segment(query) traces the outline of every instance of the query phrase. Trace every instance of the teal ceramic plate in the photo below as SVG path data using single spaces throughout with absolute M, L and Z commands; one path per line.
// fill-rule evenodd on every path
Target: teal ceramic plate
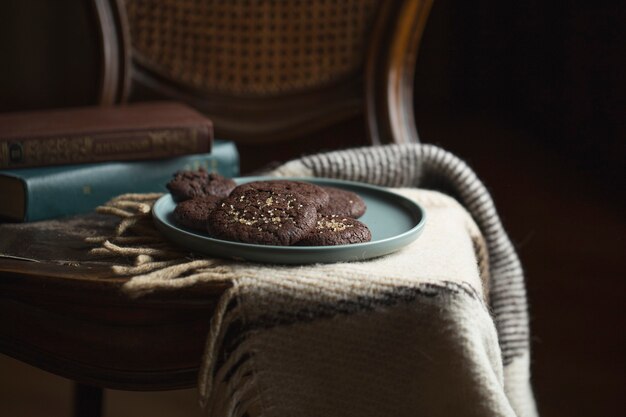
M 169 194 L 160 198 L 153 207 L 153 216 L 156 227 L 172 242 L 196 252 L 224 258 L 257 262 L 281 264 L 300 264 L 360 261 L 392 253 L 416 240 L 422 231 L 425 223 L 425 213 L 419 205 L 408 199 L 383 188 L 361 183 L 338 180 L 311 178 L 279 178 L 305 181 L 349 190 L 358 194 L 367 203 L 367 211 L 359 220 L 365 223 L 371 230 L 372 240 L 366 243 L 332 246 L 312 246 L 308 247 L 290 246 L 277 246 L 250 244 L 228 241 L 212 238 L 206 234 L 177 226 L 173 218 L 175 203 Z M 246 177 L 235 179 L 239 184 L 252 181 L 278 179 L 266 177 Z

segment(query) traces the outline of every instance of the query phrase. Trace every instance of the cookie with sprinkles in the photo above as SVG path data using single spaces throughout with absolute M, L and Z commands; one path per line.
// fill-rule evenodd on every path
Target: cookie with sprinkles
M 175 174 L 173 179 L 166 185 L 176 202 L 187 200 L 192 198 L 206 196 L 227 197 L 236 186 L 236 184 L 232 179 L 224 177 L 216 173 L 208 173 L 205 169 L 201 168 L 195 171 L 180 171 Z
M 361 243 L 367 242 L 371 240 L 371 233 L 368 227 L 360 221 L 346 216 L 328 215 L 319 215 L 315 226 L 311 233 L 297 243 L 298 246 L 328 246 L 348 244 Z
M 178 203 L 173 213 L 175 219 L 178 224 L 189 228 L 201 231 L 206 232 L 207 228 L 207 222 L 210 212 L 214 210 L 222 199 L 220 197 L 212 196 L 204 196 L 191 199 Z
M 250 189 L 280 193 L 296 193 L 301 195 L 303 201 L 313 205 L 318 209 L 326 206 L 329 202 L 329 196 L 323 188 L 314 184 L 299 181 L 283 180 L 269 180 L 267 181 L 256 181 L 247 183 L 240 185 L 233 190 L 233 195 L 237 195 Z
M 318 211 L 318 213 L 327 215 L 348 216 L 346 217 L 359 218 L 366 212 L 366 204 L 364 200 L 355 193 L 350 191 L 333 187 L 326 186 L 321 188 L 323 188 L 329 196 L 329 203 Z
M 212 236 L 222 239 L 247 243 L 286 246 L 294 244 L 310 233 L 316 224 L 317 214 L 316 207 L 299 194 L 283 190 L 278 191 L 271 189 L 258 190 L 253 188 L 249 188 L 232 194 L 221 202 L 209 216 L 208 223 L 208 231 Z

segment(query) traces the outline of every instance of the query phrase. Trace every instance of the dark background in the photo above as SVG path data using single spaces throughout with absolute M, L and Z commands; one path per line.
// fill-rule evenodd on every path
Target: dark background
M 617 416 L 624 410 L 625 347 L 624 342 L 624 238 L 626 231 L 624 208 L 626 140 L 626 98 L 624 68 L 626 7 L 619 1 L 521 2 L 436 0 L 427 24 L 416 69 L 415 102 L 418 129 L 422 141 L 441 145 L 467 160 L 490 189 L 527 273 L 532 337 L 532 379 L 542 417 Z M 92 104 L 97 102 L 98 54 L 74 54 L 98 43 L 94 35 L 75 36 L 76 31 L 89 30 L 71 25 L 84 21 L 87 11 L 70 0 L 54 2 L 39 1 L 34 9 L 25 2 L 8 1 L 0 9 L 0 111 Z M 17 17 L 35 12 L 39 25 L 22 28 Z M 0 404 L 8 404 L 11 395 L 2 394 Z M 132 402 L 137 393 L 123 398 Z M 48 42 L 41 48 L 42 33 Z M 12 361 L 12 369 L 22 369 Z
M 602 189 L 618 197 L 617 188 L 624 186 L 625 175 L 623 158 L 626 153 L 626 91 L 623 65 L 626 52 L 625 33 L 626 11 L 623 2 L 595 1 L 546 2 L 534 0 L 513 3 L 484 0 L 469 2 L 444 0 L 435 2 L 424 37 L 417 70 L 416 101 L 427 106 L 438 106 L 448 113 L 489 113 L 489 117 L 515 126 L 529 134 L 530 146 L 543 146 L 546 151 L 558 154 L 574 168 L 595 178 Z
M 626 140 L 626 96 L 624 68 L 626 7 L 623 2 L 546 2 L 542 1 L 506 2 L 483 0 L 469 2 L 436 0 L 422 42 L 416 73 L 416 119 L 422 141 L 437 143 L 466 159 L 491 190 L 504 223 L 520 255 L 526 274 L 530 306 L 532 345 L 532 378 L 540 413 L 544 417 L 575 416 L 615 416 L 623 414 L 625 389 L 624 298 L 624 253 L 626 230 L 624 207 Z

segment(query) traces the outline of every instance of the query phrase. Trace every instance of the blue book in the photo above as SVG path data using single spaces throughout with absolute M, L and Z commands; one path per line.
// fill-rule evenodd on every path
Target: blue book
M 177 170 L 193 170 L 203 167 L 209 171 L 217 172 L 226 177 L 235 177 L 239 175 L 239 156 L 234 143 L 230 141 L 214 140 L 212 152 L 204 154 L 195 154 L 169 159 L 149 161 L 119 162 L 18 169 L 0 171 L 0 221 L 37 221 L 90 212 L 116 195 L 128 193 L 167 192 L 166 185 Z

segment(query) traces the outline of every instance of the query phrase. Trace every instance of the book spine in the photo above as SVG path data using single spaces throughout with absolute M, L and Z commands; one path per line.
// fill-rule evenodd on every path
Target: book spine
M 36 167 L 114 161 L 143 160 L 169 158 L 182 155 L 210 152 L 211 144 L 211 130 L 209 125 L 200 125 L 181 128 L 174 128 L 151 130 L 136 130 L 50 137 L 40 137 L 16 139 L 0 139 L 0 169 Z
M 27 196 L 25 221 L 36 221 L 91 212 L 98 206 L 118 195 L 128 193 L 167 192 L 166 185 L 176 171 L 203 168 L 228 177 L 235 177 L 239 175 L 239 157 L 234 143 L 227 141 L 215 141 L 212 152 L 157 161 L 115 162 L 65 167 L 35 168 L 42 171 L 42 175 L 36 175 L 26 179 Z

